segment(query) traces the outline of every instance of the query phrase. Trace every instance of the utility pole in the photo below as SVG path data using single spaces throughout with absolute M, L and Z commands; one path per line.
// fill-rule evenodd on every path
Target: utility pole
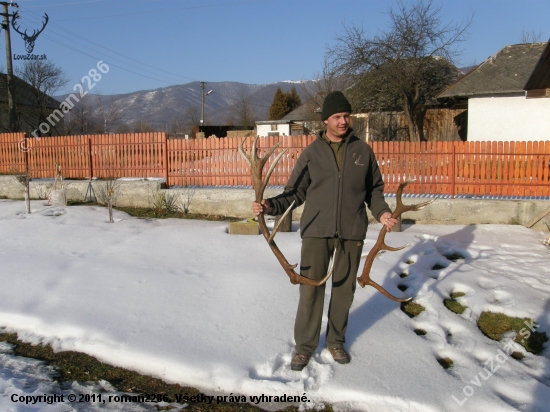
M 12 63 L 11 42 L 9 26 L 9 17 L 13 17 L 13 14 L 9 14 L 8 10 L 8 6 L 18 7 L 17 3 L 10 3 L 4 1 L 0 2 L 3 9 L 1 15 L 4 17 L 2 27 L 5 31 L 6 54 L 7 78 L 8 103 L 9 109 L 9 128 L 11 132 L 17 132 L 17 117 L 15 108 L 15 104 L 13 82 L 13 70 Z
M 201 108 L 202 106 L 201 114 L 200 125 L 202 126 L 204 123 L 204 108 L 205 96 L 206 96 L 213 92 L 213 90 L 208 91 L 205 95 L 205 86 L 206 82 L 202 81 L 200 82 L 202 91 L 201 94 L 202 97 L 201 102 Z

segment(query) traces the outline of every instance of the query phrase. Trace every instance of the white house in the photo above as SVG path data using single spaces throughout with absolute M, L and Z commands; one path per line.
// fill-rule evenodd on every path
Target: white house
M 505 47 L 437 96 L 439 100 L 443 101 L 453 108 L 467 108 L 467 141 L 527 141 L 550 140 L 550 41 L 546 43 L 536 43 L 512 45 Z
M 303 135 L 308 133 L 302 124 L 298 124 L 290 120 L 283 120 L 256 121 L 256 134 L 259 136 L 280 136 Z

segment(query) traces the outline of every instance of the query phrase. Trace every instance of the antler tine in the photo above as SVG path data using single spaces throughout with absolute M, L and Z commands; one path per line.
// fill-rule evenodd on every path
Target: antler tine
M 263 181 L 264 183 L 264 190 L 266 186 L 267 188 L 267 186 L 269 179 L 277 164 L 281 158 L 288 150 L 288 148 L 285 148 L 282 152 L 278 154 L 270 166 Z M 270 154 L 272 151 L 270 150 L 264 157 L 264 158 L 268 158 Z M 275 146 L 278 146 L 278 142 L 277 145 Z
M 386 250 L 392 251 L 395 250 L 400 250 L 408 246 L 407 245 L 397 248 L 393 248 L 388 246 L 384 243 L 384 239 L 387 232 L 386 226 L 383 226 L 380 232 L 376 243 L 367 256 L 361 276 L 357 280 L 360 286 L 364 288 L 366 286 L 372 286 L 390 299 L 401 303 L 409 301 L 413 298 L 399 298 L 392 295 L 381 286 L 370 278 L 370 271 L 375 258 L 381 251 Z
M 272 241 L 276 234 L 280 225 L 288 214 L 289 213 L 290 213 L 295 203 L 295 201 L 292 202 L 292 203 L 287 209 L 275 225 L 268 239 L 267 238 L 268 243 Z
M 43 13 L 45 14 L 45 22 L 43 23 L 43 27 L 36 33 L 35 34 L 33 30 L 33 37 L 36 36 L 38 36 L 45 28 L 49 20 L 49 15 L 48 17 L 47 13 Z
M 24 35 L 24 33 L 21 33 L 19 30 L 19 24 L 16 28 L 15 23 L 19 18 L 20 17 L 17 10 L 13 15 L 12 18 L 12 26 L 16 32 L 22 35 Z M 26 34 L 26 31 L 25 32 Z
M 415 179 L 410 179 L 400 184 L 396 196 L 396 208 L 392 215 L 393 219 L 399 216 L 403 213 L 407 211 L 417 211 L 421 209 L 435 201 L 437 199 L 432 199 L 428 201 L 421 203 L 409 205 L 404 205 L 402 202 L 402 193 L 404 188 L 409 184 L 415 181 Z
M 410 244 L 405 245 L 401 247 L 391 247 L 385 244 L 385 236 L 387 232 L 387 227 L 384 225 L 380 232 L 376 243 L 367 256 L 361 276 L 357 279 L 359 284 L 361 287 L 372 286 L 382 293 L 388 298 L 397 302 L 406 302 L 411 300 L 413 298 L 398 298 L 392 295 L 381 286 L 375 282 L 370 277 L 370 271 L 375 258 L 383 251 L 387 250 L 392 251 L 397 251 L 408 247 Z M 407 180 L 400 184 L 397 191 L 396 200 L 396 208 L 392 214 L 392 218 L 396 218 L 406 211 L 416 211 L 435 201 L 435 199 L 419 204 L 409 205 L 404 205 L 402 202 L 402 194 L 405 187 L 415 180 Z
M 256 146 L 259 135 L 253 139 L 251 154 L 249 156 L 244 149 L 244 142 L 246 138 L 239 143 L 238 149 L 240 153 L 245 159 L 250 166 L 252 178 L 256 195 L 256 201 L 260 203 L 263 198 L 263 194 L 268 183 L 268 181 L 277 163 L 286 151 L 287 149 L 277 156 L 266 174 L 265 179 L 262 179 L 262 173 L 264 165 L 279 145 L 279 142 L 269 149 L 264 156 L 260 158 L 257 154 L 257 148 Z
M 263 199 L 264 192 L 270 177 L 279 160 L 284 154 L 286 150 L 278 154 L 271 165 L 263 180 L 262 175 L 263 167 L 271 155 L 272 155 L 279 145 L 278 143 L 269 149 L 264 156 L 260 158 L 257 154 L 256 148 L 256 144 L 258 137 L 256 137 L 252 144 L 252 152 L 249 156 L 244 149 L 244 142 L 246 138 L 241 141 L 238 147 L 239 152 L 249 164 L 253 182 L 255 187 L 256 201 L 260 203 Z M 319 286 L 324 284 L 332 274 L 333 263 L 331 265 L 326 276 L 320 280 L 313 280 L 298 274 L 294 270 L 298 264 L 290 265 L 278 247 L 273 239 L 278 230 L 279 224 L 277 224 L 271 234 L 270 234 L 266 224 L 264 214 L 260 213 L 258 217 L 258 222 L 262 233 L 273 253 L 289 277 L 291 284 L 301 284 L 313 286 Z M 283 217 L 290 213 L 294 203 L 285 211 Z M 335 256 L 336 248 L 333 255 L 333 262 Z

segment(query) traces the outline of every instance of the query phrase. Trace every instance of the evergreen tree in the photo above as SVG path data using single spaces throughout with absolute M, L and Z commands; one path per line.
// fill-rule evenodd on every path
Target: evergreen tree
M 285 114 L 285 115 L 299 107 L 302 104 L 301 99 L 294 86 L 293 86 L 291 90 L 291 91 L 286 94 L 287 98 L 287 103 L 289 107 L 289 112 Z
M 281 88 L 278 88 L 274 96 L 274 98 L 269 111 L 269 120 L 278 120 L 285 116 L 286 114 L 290 112 L 288 102 L 288 98 L 286 94 L 282 92 Z

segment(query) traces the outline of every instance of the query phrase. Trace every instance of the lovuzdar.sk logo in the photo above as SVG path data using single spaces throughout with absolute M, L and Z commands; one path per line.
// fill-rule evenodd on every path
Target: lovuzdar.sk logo
M 46 54 L 38 55 L 32 54 L 35 44 L 36 39 L 44 29 L 48 23 L 49 19 L 48 15 L 44 12 L 44 19 L 43 23 L 42 28 L 33 30 L 32 34 L 28 35 L 27 28 L 25 31 L 21 31 L 18 24 L 16 26 L 16 22 L 20 17 L 18 13 L 19 12 L 15 12 L 12 19 L 11 24 L 13 28 L 16 32 L 20 34 L 25 43 L 25 47 L 28 55 L 22 55 L 14 54 L 14 60 L 46 60 Z

